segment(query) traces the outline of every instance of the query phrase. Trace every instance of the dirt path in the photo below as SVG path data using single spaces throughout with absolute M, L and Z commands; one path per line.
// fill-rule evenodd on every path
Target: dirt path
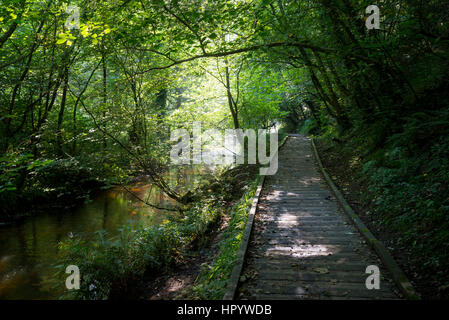
M 243 272 L 241 277 L 237 298 L 242 299 L 399 299 L 400 295 L 377 256 L 367 244 L 339 207 L 337 202 L 317 168 L 312 153 L 310 139 L 301 135 L 289 137 L 279 155 L 279 169 L 276 175 L 267 177 L 259 203 Z M 367 290 L 365 283 L 368 276 L 365 272 L 368 265 L 375 265 L 379 267 L 381 276 L 380 289 Z

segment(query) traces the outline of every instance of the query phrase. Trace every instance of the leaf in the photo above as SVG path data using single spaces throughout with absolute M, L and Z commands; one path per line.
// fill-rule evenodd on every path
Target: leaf
M 326 268 L 313 268 L 315 269 L 311 269 L 314 271 L 321 274 L 328 274 L 329 272 L 330 271 Z
M 89 36 L 90 32 L 89 34 L 89 29 L 88 25 L 82 25 L 81 28 L 81 34 L 84 38 Z
M 67 36 L 64 34 L 59 34 L 58 37 L 59 38 L 56 43 L 57 44 L 62 44 L 66 42 L 67 40 Z

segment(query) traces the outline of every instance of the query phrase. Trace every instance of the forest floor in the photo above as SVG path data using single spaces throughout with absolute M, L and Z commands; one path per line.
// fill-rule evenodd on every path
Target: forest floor
M 339 145 L 326 143 L 321 140 L 317 140 L 317 147 L 324 166 L 352 208 L 373 233 L 388 249 L 396 261 L 404 271 L 418 293 L 425 299 L 437 298 L 435 295 L 435 286 L 429 284 L 429 280 L 424 274 L 421 277 L 415 266 L 418 262 L 412 258 L 411 250 L 397 243 L 398 234 L 393 230 L 380 222 L 373 213 L 374 211 L 372 203 L 363 199 L 364 195 L 368 194 L 369 181 L 363 178 L 362 173 L 361 161 L 354 161 L 354 155 L 346 152 Z
M 222 237 L 223 233 L 228 225 L 228 218 L 222 217 L 218 227 L 210 233 L 201 248 L 192 251 L 166 273 L 144 282 L 140 291 L 141 292 L 140 299 L 149 300 L 167 300 L 192 299 L 192 289 L 202 270 L 204 265 L 210 265 L 219 252 L 219 244 Z

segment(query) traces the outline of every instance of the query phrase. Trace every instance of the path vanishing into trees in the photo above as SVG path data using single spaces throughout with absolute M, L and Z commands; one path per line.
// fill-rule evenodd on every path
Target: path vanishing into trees
M 401 299 L 400 294 L 378 257 L 340 208 L 335 197 L 319 172 L 313 156 L 310 138 L 302 135 L 290 135 L 279 153 L 279 168 L 277 174 L 266 178 L 257 209 L 245 263 L 240 279 L 240 285 L 236 298 L 241 299 Z M 366 269 L 370 265 L 377 265 L 381 272 L 380 289 L 367 290 L 365 283 L 367 278 Z

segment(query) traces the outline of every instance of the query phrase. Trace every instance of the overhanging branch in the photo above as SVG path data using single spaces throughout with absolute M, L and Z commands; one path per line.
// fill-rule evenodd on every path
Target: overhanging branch
M 294 47 L 314 50 L 318 52 L 329 53 L 335 52 L 335 50 L 324 48 L 318 47 L 309 43 L 305 42 L 273 42 L 275 43 L 261 44 L 227 51 L 206 53 L 179 60 L 172 61 L 169 65 L 153 67 L 137 73 L 140 74 L 155 70 L 162 70 L 167 69 L 180 64 L 192 61 L 203 58 L 218 57 L 223 57 L 240 53 L 259 50 L 260 49 L 272 48 L 277 47 Z

